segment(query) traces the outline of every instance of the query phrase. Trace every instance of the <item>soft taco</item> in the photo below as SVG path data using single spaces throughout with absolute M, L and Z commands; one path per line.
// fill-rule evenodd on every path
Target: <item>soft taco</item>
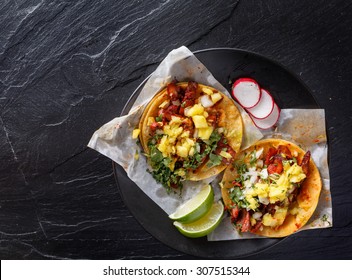
M 222 172 L 234 159 L 242 144 L 243 125 L 240 113 L 233 101 L 225 95 L 214 88 L 191 81 L 182 83 L 172 82 L 155 96 L 146 107 L 140 121 L 139 127 L 140 131 L 139 137 L 142 146 L 149 159 L 151 175 L 167 189 L 181 187 L 184 180 L 191 180 L 196 181 L 208 178 Z
M 225 170 L 221 185 L 222 198 L 231 216 L 231 221 L 240 232 L 249 232 L 268 237 L 282 237 L 292 234 L 304 226 L 312 215 L 318 203 L 322 182 L 318 169 L 311 158 L 310 151 L 305 152 L 295 144 L 287 141 L 276 139 L 265 139 L 258 142 L 254 145 L 238 154 L 234 163 Z

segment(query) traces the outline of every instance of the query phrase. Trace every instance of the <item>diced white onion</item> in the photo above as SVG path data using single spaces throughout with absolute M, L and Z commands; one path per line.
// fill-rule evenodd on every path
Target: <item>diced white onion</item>
M 222 134 L 220 133 L 224 133 L 224 131 L 225 131 L 223 127 L 220 127 L 217 129 L 218 133 Z
M 158 129 L 154 132 L 156 132 L 156 134 L 163 134 L 164 133 L 162 129 Z
M 196 146 L 196 150 L 199 154 L 200 152 L 200 146 L 201 145 L 197 144 L 196 144 L 195 148 Z
M 256 165 L 258 166 L 256 167 L 262 168 L 264 164 L 263 160 L 259 159 L 258 158 Z
M 257 172 L 255 167 L 251 167 L 253 168 L 249 168 L 248 172 L 244 173 L 243 176 L 246 179 L 244 180 L 249 180 L 249 183 L 252 184 L 256 183 L 258 178 L 257 179 L 258 175 L 258 172 Z
M 245 194 L 247 194 L 247 191 L 250 191 L 252 187 L 252 183 L 248 180 L 247 180 L 242 184 L 244 184 L 244 188 L 245 188 L 243 192 Z
M 295 186 L 291 186 L 291 188 L 289 188 L 287 192 L 290 194 L 294 192 L 293 191 L 297 188 Z
M 262 169 L 262 170 L 259 174 L 259 176 L 263 179 L 267 179 L 269 175 L 268 176 L 268 172 L 267 168 L 266 168 Z
M 197 127 L 194 131 L 193 138 L 197 138 L 198 136 L 198 131 Z
M 258 220 L 262 215 L 262 213 L 260 212 L 256 212 L 251 216 L 255 219 Z
M 250 181 L 251 184 L 253 184 L 257 182 L 258 178 L 257 179 L 257 174 L 253 175 L 252 175 L 249 181 Z
M 188 108 L 187 106 L 184 110 L 184 115 L 187 116 L 188 116 L 188 114 L 189 110 L 193 107 L 190 106 Z
M 173 105 L 180 106 L 181 104 L 180 100 L 176 99 L 178 100 L 172 101 L 172 103 Z
M 268 205 L 269 203 L 269 198 L 267 197 L 258 197 L 260 203 L 265 204 L 263 205 Z
M 210 97 L 208 96 L 210 95 L 203 95 L 200 97 L 200 101 L 203 107 L 207 108 L 213 106 L 214 104 Z
M 262 154 L 264 149 L 263 148 L 259 149 L 256 153 L 256 158 L 259 159 Z

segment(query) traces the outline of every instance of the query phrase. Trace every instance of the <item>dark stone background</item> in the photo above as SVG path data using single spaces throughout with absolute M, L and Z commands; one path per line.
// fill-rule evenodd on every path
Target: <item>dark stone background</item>
M 1 259 L 183 259 L 194 258 L 163 245 L 143 229 L 125 207 L 115 184 L 111 161 L 86 147 L 93 132 L 103 124 L 118 115 L 135 88 L 153 71 L 168 52 L 184 44 L 192 51 L 216 47 L 234 47 L 256 52 L 283 64 L 301 78 L 311 90 L 319 104 L 326 112 L 331 154 L 330 167 L 334 214 L 334 228 L 311 231 L 293 235 L 269 250 L 249 257 L 253 259 L 332 259 L 352 258 L 352 216 L 350 208 L 352 202 L 350 173 L 352 104 L 351 99 L 352 63 L 352 2 L 345 0 L 325 1 L 321 0 L 311 1 L 276 0 L 218 1 L 118 1 L 108 0 L 94 1 L 2 0 L 0 4 L 0 253 Z

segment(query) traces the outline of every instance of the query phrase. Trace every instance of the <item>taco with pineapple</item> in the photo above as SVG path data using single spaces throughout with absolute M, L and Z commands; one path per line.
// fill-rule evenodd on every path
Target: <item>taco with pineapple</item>
M 239 232 L 251 232 L 258 235 L 269 237 L 283 237 L 294 233 L 305 225 L 317 207 L 322 186 L 322 181 L 318 169 L 312 159 L 309 151 L 305 152 L 295 144 L 284 140 L 276 139 L 265 139 L 259 141 L 254 145 L 238 154 L 235 161 L 225 170 L 221 185 L 222 198 L 231 217 L 231 222 Z
M 242 117 L 237 107 L 231 99 L 214 88 L 191 81 L 178 83 L 174 81 L 154 96 L 145 109 L 140 120 L 139 127 L 140 132 L 139 138 L 151 168 L 150 172 L 156 180 L 169 190 L 173 188 L 180 189 L 184 180 L 198 181 L 211 177 L 221 172 L 234 161 L 236 155 L 239 151 L 242 143 L 243 128 Z

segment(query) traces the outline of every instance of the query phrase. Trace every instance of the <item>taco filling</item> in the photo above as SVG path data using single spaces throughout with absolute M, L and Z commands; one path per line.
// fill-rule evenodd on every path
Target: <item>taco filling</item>
M 233 162 L 236 154 L 239 150 L 242 139 L 242 120 L 237 108 L 231 100 L 223 94 L 210 87 L 201 85 L 192 81 L 187 83 L 179 83 L 173 82 L 168 84 L 167 88 L 155 96 L 151 102 L 146 108 L 140 122 L 140 137 L 141 143 L 148 157 L 151 168 L 150 172 L 156 180 L 169 190 L 182 187 L 182 180 L 201 180 L 218 174 Z M 231 120 L 231 124 L 227 123 L 227 118 Z
M 241 153 L 232 166 L 226 170 L 222 182 L 222 195 L 226 206 L 231 216 L 231 221 L 240 232 L 250 232 L 261 235 L 273 237 L 285 236 L 296 231 L 306 223 L 315 209 L 318 202 L 321 186 L 320 175 L 315 165 L 311 159 L 310 151 L 304 152 L 294 144 L 286 141 L 274 139 L 261 140 L 254 146 Z

